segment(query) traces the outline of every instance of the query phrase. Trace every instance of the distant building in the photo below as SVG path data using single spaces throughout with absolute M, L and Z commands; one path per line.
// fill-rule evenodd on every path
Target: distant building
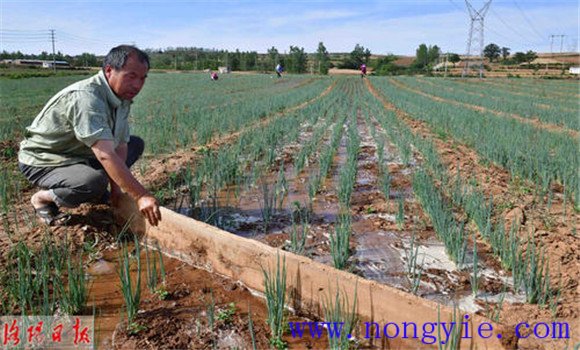
M 569 69 L 569 73 L 572 74 L 580 75 L 580 67 L 570 67 Z
M 230 67 L 218 67 L 218 72 L 221 74 L 228 73 L 232 72 L 231 71 Z
M 41 60 L 29 59 L 5 59 L 0 63 L 4 64 L 16 66 L 35 67 L 39 67 L 48 69 L 53 68 L 55 64 L 57 68 L 63 68 L 65 69 L 70 68 L 70 64 L 66 61 Z
M 55 64 L 57 68 L 70 68 L 70 64 L 66 61 L 48 61 L 46 60 L 42 62 L 42 67 L 45 68 L 53 68 Z

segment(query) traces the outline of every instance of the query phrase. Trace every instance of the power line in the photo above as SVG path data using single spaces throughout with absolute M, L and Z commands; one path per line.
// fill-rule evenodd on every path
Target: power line
M 528 24 L 530 27 L 538 37 L 539 38 L 541 38 L 541 40 L 544 40 L 544 35 L 543 35 L 537 30 L 532 22 L 527 16 L 520 6 L 519 5 L 516 0 L 513 0 L 513 2 L 516 6 L 522 15 L 524 19 Z
M 518 31 L 504 20 L 492 7 L 491 12 L 502 24 L 503 24 L 509 29 L 516 34 L 525 40 L 529 40 L 529 38 L 525 36 Z
M 528 45 L 533 46 L 546 43 L 544 39 L 537 41 L 533 41 L 528 37 L 518 31 L 512 26 L 507 23 L 492 7 L 490 10 L 500 22 L 513 32 L 521 37 Z M 486 26 L 485 22 L 483 25 L 485 30 L 497 37 L 498 37 L 506 41 L 506 46 L 514 43 L 514 39 L 507 36 L 495 30 L 488 24 Z M 461 10 L 469 15 L 468 9 L 462 8 L 453 1 L 453 0 L 449 0 L 457 9 Z M 518 44 L 522 44 L 519 41 Z
M 501 38 L 502 38 L 508 42 L 512 40 L 508 37 L 498 32 L 482 23 L 482 24 L 486 30 Z M 467 9 L 463 8 L 456 4 L 453 0 L 449 0 L 455 7 L 469 15 L 469 11 Z
M 68 39 L 69 40 L 83 42 L 87 42 L 87 41 L 95 43 L 101 43 L 105 44 L 110 42 L 111 41 L 100 40 L 102 39 L 90 38 L 81 36 L 61 31 L 61 32 L 58 33 L 63 37 Z

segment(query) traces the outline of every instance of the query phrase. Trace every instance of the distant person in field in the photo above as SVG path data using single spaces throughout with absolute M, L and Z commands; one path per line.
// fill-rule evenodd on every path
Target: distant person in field
M 105 58 L 102 69 L 98 74 L 69 86 L 52 97 L 25 132 L 25 138 L 21 143 L 18 157 L 20 170 L 32 183 L 41 188 L 30 200 L 39 220 L 49 225 L 65 224 L 71 216 L 61 212 L 60 208 L 71 208 L 87 202 L 116 204 L 122 191 L 127 193 L 136 201 L 140 211 L 151 225 L 156 226 L 161 219 L 158 201 L 134 178 L 129 169 L 143 153 L 144 141 L 139 137 L 130 135 L 128 119 L 132 102 L 144 85 L 150 67 L 148 55 L 134 46 L 122 45 L 112 49 Z
M 360 69 L 361 73 L 361 77 L 364 78 L 367 74 L 367 69 L 366 64 L 362 63 L 364 64 L 361 64 Z
M 217 81 L 218 79 L 218 74 L 215 72 L 211 72 L 210 77 L 212 81 Z
M 281 64 L 277 64 L 275 68 L 276 73 L 279 79 L 280 78 L 282 77 L 283 68 Z

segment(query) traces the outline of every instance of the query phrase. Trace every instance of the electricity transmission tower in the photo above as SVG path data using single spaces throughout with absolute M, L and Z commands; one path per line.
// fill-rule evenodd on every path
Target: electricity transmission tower
M 466 60 L 462 74 L 462 78 L 469 74 L 471 57 L 478 57 L 474 61 L 472 65 L 479 66 L 479 77 L 482 78 L 483 74 L 483 57 L 484 35 L 484 18 L 491 4 L 492 0 L 487 1 L 482 8 L 478 11 L 470 4 L 468 0 L 465 0 L 471 20 L 470 25 L 470 29 L 467 44 L 467 49 Z

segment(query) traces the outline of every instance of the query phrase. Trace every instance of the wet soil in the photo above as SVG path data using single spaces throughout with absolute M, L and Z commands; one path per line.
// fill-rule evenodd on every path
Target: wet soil
M 533 185 L 521 180 L 513 181 L 507 171 L 493 164 L 483 162 L 473 150 L 453 140 L 438 138 L 425 123 L 414 119 L 403 111 L 399 110 L 375 89 L 368 81 L 367 86 L 372 93 L 383 102 L 385 108 L 395 111 L 398 117 L 408 125 L 413 132 L 431 138 L 434 142 L 441 158 L 448 169 L 449 174 L 456 174 L 459 166 L 461 177 L 465 182 L 473 176 L 479 184 L 479 188 L 487 196 L 493 196 L 495 210 L 494 220 L 504 219 L 508 228 L 515 219 L 521 224 L 518 234 L 522 239 L 530 237 L 545 250 L 546 255 L 550 257 L 550 278 L 553 288 L 561 287 L 562 291 L 555 316 L 546 308 L 518 303 L 504 304 L 501 314 L 501 322 L 508 324 L 515 324 L 524 320 L 528 322 L 547 322 L 555 318 L 570 323 L 571 328 L 580 329 L 580 322 L 578 300 L 580 289 L 578 277 L 580 273 L 580 242 L 574 234 L 579 228 L 578 214 L 569 201 L 564 208 L 562 187 L 556 184 L 552 185 L 553 196 L 549 207 L 545 201 L 538 201 L 532 193 Z M 478 251 L 484 253 L 491 251 L 489 245 L 478 239 Z M 489 261 L 488 265 L 493 266 L 493 262 Z M 496 262 L 495 268 L 500 269 Z
M 136 332 L 127 331 L 126 314 L 120 312 L 124 305 L 117 270 L 116 249 L 107 251 L 102 258 L 91 263 L 87 270 L 92 280 L 89 300 L 99 311 L 95 324 L 97 331 L 97 347 L 105 349 L 193 349 L 252 348 L 254 340 L 257 349 L 269 348 L 269 329 L 267 323 L 267 307 L 264 299 L 254 295 L 241 284 L 193 267 L 172 258 L 163 257 L 166 274 L 165 282 L 159 284 L 165 293 L 163 298 L 146 287 L 145 254 L 142 247 L 141 252 L 142 297 L 138 314 L 134 321 L 141 328 Z M 323 348 L 328 345 L 324 339 L 314 339 L 306 338 L 299 340 L 288 335 L 283 339 L 294 348 Z M 134 282 L 137 275 L 136 264 L 131 268 Z M 305 319 L 293 316 L 292 321 L 308 321 Z

